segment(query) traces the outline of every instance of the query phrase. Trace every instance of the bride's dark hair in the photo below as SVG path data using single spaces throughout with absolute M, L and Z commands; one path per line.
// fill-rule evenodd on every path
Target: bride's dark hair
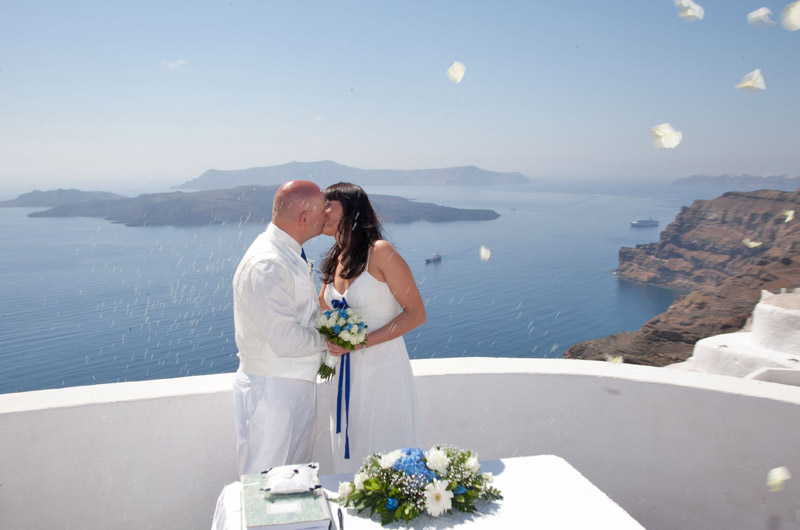
M 357 185 L 350 183 L 340 182 L 327 187 L 323 193 L 326 200 L 331 201 L 339 201 L 342 206 L 342 214 L 337 229 L 341 242 L 336 241 L 324 257 L 321 268 L 324 284 L 332 283 L 335 276 L 337 264 L 340 260 L 343 267 L 341 275 L 342 279 L 353 279 L 365 270 L 370 247 L 375 241 L 383 239 L 380 221 L 371 204 L 365 191 Z

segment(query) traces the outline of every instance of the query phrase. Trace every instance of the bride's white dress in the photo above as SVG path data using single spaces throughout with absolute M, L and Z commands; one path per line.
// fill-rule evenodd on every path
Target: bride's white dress
M 418 406 L 415 386 L 409 358 L 403 338 L 399 338 L 350 353 L 350 384 L 349 417 L 345 415 L 344 395 L 341 406 L 341 432 L 336 434 L 337 390 L 343 363 L 340 361 L 336 374 L 329 384 L 334 385 L 331 407 L 331 430 L 334 473 L 352 473 L 358 470 L 365 458 L 376 452 L 385 452 L 404 447 L 415 447 L 419 445 Z M 368 332 L 377 330 L 397 316 L 402 310 L 386 283 L 377 280 L 365 270 L 355 279 L 344 293 L 338 293 L 331 282 L 325 287 L 324 298 L 329 307 L 333 307 L 332 301 L 345 298 L 350 308 L 366 322 Z M 345 459 L 345 436 L 348 421 L 350 459 Z

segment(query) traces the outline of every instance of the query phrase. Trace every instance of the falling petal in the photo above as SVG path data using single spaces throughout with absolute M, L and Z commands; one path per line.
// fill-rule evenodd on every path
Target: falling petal
M 777 492 L 782 490 L 785 482 L 791 478 L 791 474 L 785 466 L 779 466 L 781 467 L 774 468 L 769 471 L 767 477 L 767 486 L 771 492 Z
M 621 355 L 606 355 L 605 358 L 606 361 L 612 363 L 616 364 L 620 364 L 624 362 L 623 356 Z
M 787 223 L 793 220 L 795 215 L 795 210 L 787 210 L 782 213 L 786 216 L 786 218 L 784 222 Z
M 654 147 L 659 148 L 674 148 L 679 145 L 682 139 L 682 133 L 676 130 L 668 123 L 663 123 L 652 128 L 650 132 L 654 137 Z
M 479 253 L 480 255 L 480 259 L 484 262 L 488 261 L 491 255 L 491 253 L 490 249 L 486 248 L 485 246 L 481 246 L 480 249 Z
M 761 73 L 760 69 L 757 69 L 745 75 L 741 82 L 733 87 L 737 89 L 742 89 L 753 92 L 766 89 L 765 81 Z
M 783 27 L 789 31 L 797 31 L 800 27 L 800 0 L 787 5 L 784 9 L 781 16 L 781 20 Z
M 762 242 L 753 241 L 748 238 L 743 238 L 742 243 L 748 248 L 755 248 L 762 245 L 764 243 Z
M 690 22 L 703 19 L 704 15 L 704 9 L 692 0 L 674 0 L 675 6 L 679 8 L 679 12 L 678 15 Z
M 751 12 L 747 16 L 747 22 L 756 27 L 762 29 L 775 24 L 775 22 L 768 17 L 772 12 L 768 7 L 762 7 Z
M 447 69 L 447 75 L 450 80 L 456 84 L 460 83 L 464 76 L 465 72 L 465 66 L 460 62 L 456 61 Z

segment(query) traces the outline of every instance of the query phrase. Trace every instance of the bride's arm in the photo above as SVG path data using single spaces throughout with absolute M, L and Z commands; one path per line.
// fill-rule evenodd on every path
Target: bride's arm
M 324 298 L 324 293 L 326 288 L 326 284 L 324 283 L 323 282 L 320 292 L 318 299 L 319 299 L 319 304 L 322 311 L 329 310 L 331 309 L 327 304 Z
M 384 326 L 376 330 L 368 330 L 366 347 L 373 346 L 399 337 L 426 322 L 426 313 L 424 304 L 408 264 L 390 243 L 380 239 L 374 243 L 370 258 L 370 264 L 371 272 L 376 279 L 385 282 L 402 309 L 400 314 Z

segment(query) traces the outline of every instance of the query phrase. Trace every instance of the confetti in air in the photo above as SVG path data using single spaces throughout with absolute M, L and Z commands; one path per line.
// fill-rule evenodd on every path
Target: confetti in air
M 768 17 L 773 13 L 768 7 L 762 7 L 747 14 L 747 22 L 756 27 L 762 29 L 775 24 L 773 20 Z
M 777 492 L 782 490 L 785 482 L 791 478 L 791 474 L 785 466 L 780 466 L 772 469 L 768 472 L 766 484 L 770 491 Z
M 677 147 L 680 143 L 682 139 L 682 133 L 676 130 L 668 123 L 663 123 L 652 128 L 650 132 L 654 137 L 654 147 L 659 148 L 666 148 L 671 149 Z
M 485 262 L 489 260 L 491 255 L 491 253 L 490 249 L 486 248 L 485 246 L 481 246 L 479 252 L 481 261 Z
M 448 69 L 446 73 L 449 79 L 456 84 L 460 83 L 464 76 L 465 72 L 465 66 L 461 62 L 455 61 Z
M 741 89 L 753 92 L 766 89 L 766 84 L 759 68 L 745 75 L 741 82 L 740 82 L 733 88 Z
M 762 242 L 753 241 L 748 238 L 743 238 L 742 243 L 748 248 L 755 248 L 760 246 L 764 243 Z
M 624 360 L 622 355 L 606 355 L 605 358 L 606 361 L 615 364 L 621 364 L 625 361 Z
M 795 215 L 795 210 L 787 210 L 782 213 L 786 216 L 786 218 L 784 222 L 787 223 L 791 222 L 794 219 Z
M 692 0 L 674 0 L 675 6 L 679 8 L 679 12 L 678 15 L 690 22 L 692 22 L 703 19 L 704 15 L 704 9 Z
M 783 11 L 781 17 L 782 26 L 789 31 L 797 31 L 800 27 L 800 0 L 799 0 L 786 6 Z

